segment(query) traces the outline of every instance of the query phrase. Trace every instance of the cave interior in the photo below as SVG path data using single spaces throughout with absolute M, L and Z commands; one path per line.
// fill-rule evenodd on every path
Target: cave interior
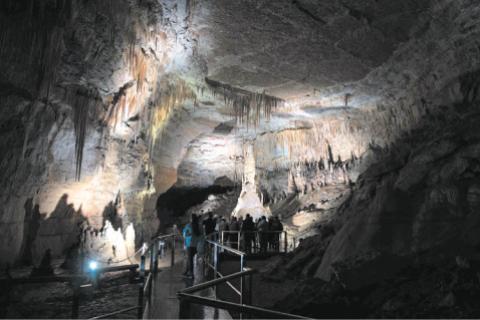
M 219 221 L 246 218 L 280 220 L 285 234 L 285 252 L 250 262 L 257 270 L 254 298 L 256 306 L 313 318 L 480 318 L 480 125 L 480 3 L 475 0 L 426 0 L 420 1 L 356 0 L 1 0 L 0 13 L 0 281 L 33 276 L 45 266 L 47 253 L 53 274 L 65 275 L 78 273 L 86 257 L 103 267 L 139 262 L 138 250 L 156 236 L 182 231 L 194 213 L 204 220 L 211 214 Z M 70 318 L 67 285 L 16 285 L 0 294 L 0 318 Z M 108 285 L 88 303 L 80 317 L 92 317 L 135 298 L 135 289 L 125 289 L 119 298 L 115 288 Z M 100 307 L 94 299 L 110 300 Z

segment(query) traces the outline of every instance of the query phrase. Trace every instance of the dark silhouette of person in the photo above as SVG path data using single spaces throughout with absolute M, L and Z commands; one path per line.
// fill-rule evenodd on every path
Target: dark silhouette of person
M 271 230 L 275 233 L 272 233 L 273 237 L 273 247 L 275 251 L 279 251 L 280 249 L 280 234 L 282 233 L 283 229 L 283 225 L 277 215 L 276 217 L 274 217 L 272 224 L 272 228 Z
M 254 242 L 255 236 L 254 231 L 255 233 L 255 225 L 252 218 L 249 213 L 247 214 L 245 219 L 242 224 L 241 229 L 241 233 L 243 234 L 245 249 L 246 253 L 250 255 L 252 247 L 252 242 Z
M 268 223 L 265 216 L 262 216 L 259 221 L 257 227 L 259 235 L 260 248 L 260 252 L 261 254 L 265 254 L 267 250 L 268 239 L 269 235 L 269 228 Z
M 269 217 L 268 222 L 268 228 L 269 232 L 267 236 L 268 248 L 269 250 L 273 250 L 275 246 L 274 245 L 275 241 L 274 224 L 274 219 L 273 217 Z
M 229 239 L 228 239 L 232 246 L 234 245 L 236 246 L 239 240 L 239 236 L 237 232 L 238 231 L 240 231 L 240 225 L 236 217 L 232 217 L 231 221 L 229 225 L 229 231 L 231 231 L 231 233 L 229 233 Z
M 205 230 L 205 234 L 207 238 L 210 238 L 214 232 L 215 231 L 216 221 L 213 219 L 212 212 L 209 212 L 208 214 L 208 218 L 203 221 L 203 225 Z

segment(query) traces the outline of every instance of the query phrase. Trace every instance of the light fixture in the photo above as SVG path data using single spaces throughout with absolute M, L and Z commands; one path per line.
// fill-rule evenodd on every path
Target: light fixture
M 98 265 L 96 261 L 90 261 L 89 263 L 89 267 L 90 271 L 95 271 L 97 269 Z

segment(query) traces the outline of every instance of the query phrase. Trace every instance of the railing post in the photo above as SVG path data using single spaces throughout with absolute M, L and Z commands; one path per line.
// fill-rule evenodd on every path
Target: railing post
M 245 276 L 243 275 L 241 276 L 240 289 L 240 294 L 241 292 L 240 299 L 240 304 L 246 304 L 246 287 Z
M 218 248 L 216 244 L 214 244 L 214 278 L 217 278 L 218 258 Z
M 240 303 L 241 305 L 245 304 L 245 277 L 246 276 L 242 275 L 240 280 Z M 239 317 L 241 319 L 245 318 L 243 312 L 240 312 Z M 242 270 L 243 272 L 243 269 Z
M 241 234 L 240 231 L 237 231 L 237 248 L 240 252 L 240 247 L 241 237 L 240 239 Z
M 151 274 L 153 270 L 154 272 L 154 255 L 156 250 L 155 249 L 155 242 L 153 242 L 153 246 L 152 244 L 149 249 L 150 251 L 150 261 L 149 270 Z
M 145 254 L 143 251 L 141 256 L 140 263 L 140 277 L 142 277 L 142 279 L 145 275 Z
M 155 273 L 158 273 L 158 267 L 159 261 L 163 256 L 163 252 L 162 254 L 163 247 L 158 239 L 154 241 L 157 243 L 155 262 Z
M 285 253 L 289 252 L 288 251 L 288 244 L 287 233 L 288 232 L 284 231 L 284 245 Z
M 218 263 L 218 248 L 215 242 L 214 244 L 214 279 L 218 278 L 217 277 Z M 217 299 L 217 285 L 215 285 L 214 289 L 215 295 L 215 299 Z
M 175 263 L 175 234 L 172 236 L 171 253 L 171 267 L 173 267 Z
M 253 274 L 250 274 L 249 277 L 249 286 L 248 288 L 249 290 L 247 304 L 252 305 L 253 287 Z

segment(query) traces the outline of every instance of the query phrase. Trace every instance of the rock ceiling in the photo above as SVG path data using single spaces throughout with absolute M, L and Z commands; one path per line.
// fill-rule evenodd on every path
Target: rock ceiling
M 388 60 L 400 43 L 408 41 L 418 25 L 418 17 L 427 13 L 430 8 L 427 1 L 315 1 L 311 0 L 277 1 L 259 0 L 261 1 L 227 1 L 198 3 L 201 9 L 195 12 L 194 27 L 199 33 L 199 53 L 206 59 L 209 76 L 216 80 L 257 91 L 265 90 L 269 93 L 287 99 L 313 94 L 317 91 L 329 86 L 348 83 L 362 79 L 372 70 Z

